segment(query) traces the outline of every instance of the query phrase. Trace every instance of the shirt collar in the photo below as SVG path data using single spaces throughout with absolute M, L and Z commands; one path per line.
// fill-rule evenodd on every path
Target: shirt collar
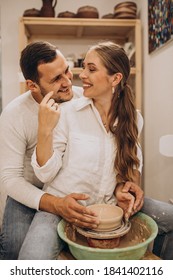
M 88 106 L 89 105 L 93 106 L 93 102 L 92 99 L 84 97 L 81 97 L 75 100 L 74 101 L 74 106 L 76 110 L 77 111 L 78 111 Z
M 76 111 L 80 111 L 81 110 L 89 105 L 91 105 L 92 109 L 94 107 L 93 100 L 89 98 L 87 98 L 83 96 L 84 97 L 81 97 L 76 100 L 75 99 L 74 106 L 76 109 Z M 114 127 L 117 126 L 118 122 L 118 118 L 117 118 L 114 123 L 113 125 Z

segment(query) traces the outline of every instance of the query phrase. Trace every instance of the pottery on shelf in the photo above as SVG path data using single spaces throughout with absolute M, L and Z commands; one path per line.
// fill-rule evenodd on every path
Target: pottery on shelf
M 97 8 L 92 6 L 86 5 L 88 6 L 83 6 L 78 9 L 77 12 L 76 17 L 79 18 L 99 18 L 99 13 Z
M 42 6 L 40 12 L 40 16 L 43 17 L 55 17 L 55 9 L 57 2 L 57 0 L 42 0 L 43 4 L 42 2 Z
M 76 14 L 72 12 L 68 11 L 66 11 L 58 13 L 57 17 L 62 18 L 75 18 L 76 16 Z
M 40 15 L 40 10 L 33 8 L 32 9 L 28 9 L 24 11 L 23 16 L 24 17 L 39 17 Z

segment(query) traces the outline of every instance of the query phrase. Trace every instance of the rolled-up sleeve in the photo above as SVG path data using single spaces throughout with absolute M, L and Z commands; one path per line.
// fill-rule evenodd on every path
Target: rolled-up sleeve
M 62 165 L 61 155 L 57 153 L 56 154 L 55 150 L 51 158 L 47 161 L 45 165 L 41 166 L 40 167 L 37 161 L 36 154 L 36 147 L 32 156 L 32 160 L 31 163 L 34 170 L 35 174 L 40 181 L 44 183 L 46 183 L 54 179 L 60 169 Z
M 62 166 L 62 160 L 64 153 L 66 149 L 67 137 L 67 130 L 65 114 L 63 109 L 61 107 L 61 115 L 58 123 L 54 130 L 53 141 L 53 154 L 43 166 L 39 166 L 36 155 L 36 148 L 35 146 L 34 152 L 32 156 L 31 164 L 34 170 L 35 174 L 41 182 L 46 183 L 50 182 L 54 179 L 61 168 Z

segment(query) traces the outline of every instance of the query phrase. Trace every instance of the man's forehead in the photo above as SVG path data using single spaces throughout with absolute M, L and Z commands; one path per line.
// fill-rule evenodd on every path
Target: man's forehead
M 56 50 L 57 56 L 60 56 L 64 58 L 65 59 L 64 55 L 62 54 L 60 50 L 56 49 L 58 50 Z

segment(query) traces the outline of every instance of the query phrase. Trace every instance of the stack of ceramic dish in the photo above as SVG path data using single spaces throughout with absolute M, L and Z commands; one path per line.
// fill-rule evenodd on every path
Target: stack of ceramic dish
M 119 19 L 135 19 L 137 14 L 137 7 L 136 3 L 129 1 L 124 2 L 123 0 L 123 3 L 121 3 L 117 4 L 114 8 L 114 18 Z

